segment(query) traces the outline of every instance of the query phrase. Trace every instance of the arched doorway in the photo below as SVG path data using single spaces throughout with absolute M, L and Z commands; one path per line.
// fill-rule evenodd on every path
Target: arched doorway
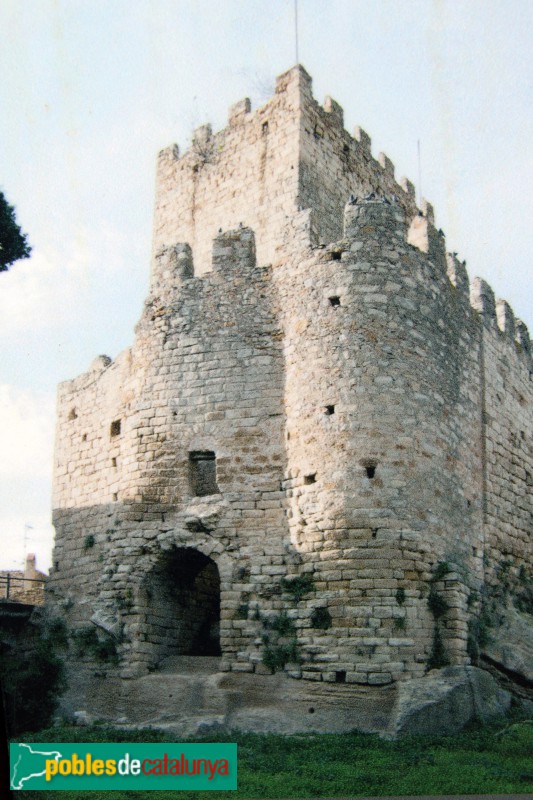
M 211 558 L 192 548 L 175 547 L 162 556 L 147 577 L 145 583 L 147 639 L 153 646 L 153 658 L 156 663 L 169 656 L 220 656 L 220 579 L 217 566 Z

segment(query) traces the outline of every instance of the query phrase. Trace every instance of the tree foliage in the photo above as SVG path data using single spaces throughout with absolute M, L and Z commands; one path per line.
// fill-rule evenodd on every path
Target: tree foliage
M 3 193 L 0 190 L 0 271 L 7 271 L 12 264 L 19 259 L 28 258 L 31 252 L 31 247 L 28 243 L 27 238 L 27 234 L 23 233 L 16 220 L 15 208 L 8 203 Z
M 41 634 L 31 649 L 25 650 L 0 641 L 0 685 L 2 690 L 6 719 L 7 727 L 11 738 L 24 731 L 36 731 L 50 724 L 57 705 L 59 696 L 65 687 L 64 665 L 62 659 L 57 653 L 58 646 L 49 635 Z

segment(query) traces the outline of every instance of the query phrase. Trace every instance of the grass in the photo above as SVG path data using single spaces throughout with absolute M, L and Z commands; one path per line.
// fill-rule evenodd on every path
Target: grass
M 193 800 L 204 797 L 208 800 L 250 798 L 304 798 L 449 794 L 525 794 L 533 790 L 533 768 L 531 760 L 533 749 L 533 724 L 519 721 L 507 725 L 476 727 L 450 737 L 409 737 L 396 741 L 384 741 L 375 736 L 356 732 L 345 734 L 308 734 L 288 736 L 238 733 L 196 738 L 188 741 L 238 742 L 239 790 L 223 792 L 151 791 L 99 791 L 96 800 L 128 800 L 135 798 L 153 800 Z M 153 742 L 186 741 L 172 738 L 167 732 L 150 729 L 127 731 L 97 726 L 85 728 L 54 728 L 21 737 L 18 741 L 39 742 Z M 60 800 L 95 800 L 95 791 L 61 791 Z M 16 797 L 30 799 L 36 797 L 53 800 L 59 796 L 55 791 L 28 792 L 20 791 Z

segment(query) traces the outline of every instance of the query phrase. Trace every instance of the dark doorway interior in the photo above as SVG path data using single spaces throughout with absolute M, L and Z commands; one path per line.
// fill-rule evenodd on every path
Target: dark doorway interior
M 146 617 L 148 628 L 147 640 L 154 646 L 154 658 L 156 662 L 169 656 L 183 655 L 192 656 L 216 656 L 221 654 L 219 629 L 220 625 L 220 579 L 216 562 L 194 549 L 176 547 L 163 555 L 148 577 L 145 586 L 148 607 Z

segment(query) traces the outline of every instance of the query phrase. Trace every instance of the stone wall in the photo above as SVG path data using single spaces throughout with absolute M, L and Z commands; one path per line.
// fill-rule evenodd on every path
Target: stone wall
M 418 213 L 411 184 L 396 185 L 390 160 L 373 161 L 364 131 L 353 140 L 342 128 L 342 109 L 329 99 L 323 109 L 312 99 L 310 78 L 300 66 L 279 77 L 275 97 L 253 115 L 245 101 L 232 109 L 229 128 L 215 135 L 204 128 L 186 155 L 164 150 L 159 160 L 151 290 L 132 347 L 113 361 L 99 356 L 88 372 L 59 388 L 54 507 L 57 536 L 49 590 L 50 608 L 76 630 L 95 625 L 101 645 L 112 640 L 119 662 L 100 663 L 98 669 L 126 679 L 160 669 L 170 657 L 221 653 L 221 670 L 254 674 L 282 668 L 292 679 L 378 686 L 423 675 L 430 665 L 469 663 L 468 630 L 486 588 L 511 575 L 517 593 L 524 580 L 530 532 L 531 435 L 526 420 L 532 360 L 527 332 L 478 280 L 470 286 L 464 265 L 447 251 L 428 203 Z M 93 670 L 95 657 L 84 655 L 84 662 Z
M 319 658 L 339 664 L 353 680 L 385 681 L 423 672 L 430 654 L 435 623 L 428 609 L 426 597 L 433 570 L 440 561 L 461 562 L 480 580 L 481 494 L 481 466 L 479 449 L 480 423 L 477 412 L 480 391 L 475 324 L 447 277 L 444 249 L 434 230 L 431 260 L 407 243 L 406 220 L 400 207 L 374 200 L 346 207 L 345 238 L 325 248 L 309 249 L 306 259 L 298 253 L 273 273 L 281 286 L 285 328 L 288 479 L 292 541 L 317 581 L 317 601 L 332 607 L 333 625 L 328 633 L 310 631 Z M 447 646 L 456 661 L 464 660 L 468 626 L 464 615 L 454 612 L 447 621 Z
M 484 281 L 476 280 L 473 304 L 480 316 L 482 335 L 483 396 L 482 401 L 484 479 L 485 493 L 484 518 L 486 575 L 489 587 L 509 589 L 515 597 L 527 586 L 533 564 L 531 536 L 533 469 L 531 387 L 531 348 L 528 331 L 522 322 L 515 319 L 512 311 L 505 301 L 496 302 L 492 290 Z

